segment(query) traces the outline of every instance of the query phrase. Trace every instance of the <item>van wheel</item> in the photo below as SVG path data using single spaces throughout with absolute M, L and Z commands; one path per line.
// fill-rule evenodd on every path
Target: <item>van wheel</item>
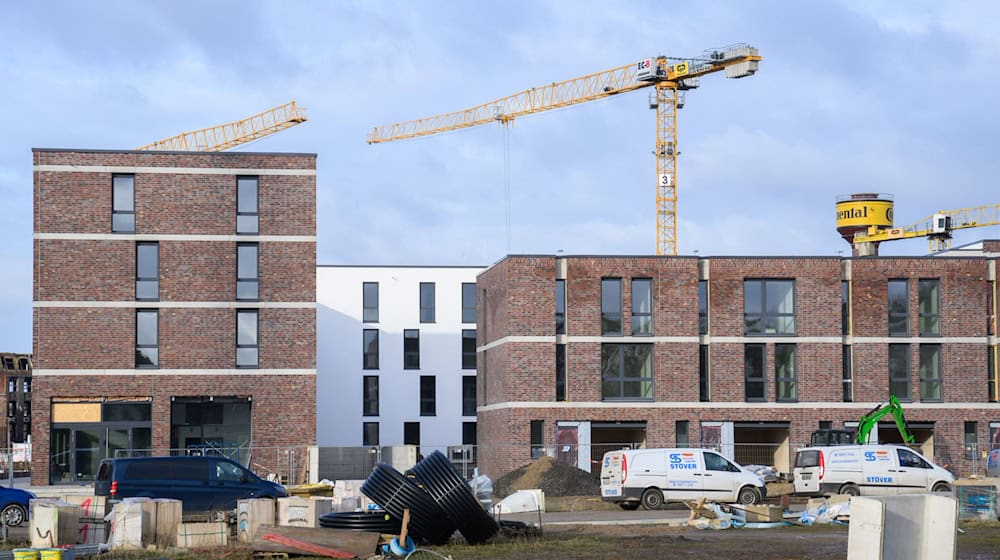
M 638 509 L 641 503 L 637 502 L 620 502 L 619 505 L 621 509 L 628 511 L 633 511 Z
M 932 489 L 933 492 L 950 492 L 953 490 L 949 484 L 943 482 L 939 482 L 934 485 Z
M 737 497 L 737 503 L 744 505 L 755 505 L 761 502 L 761 495 L 760 491 L 753 487 L 750 486 L 741 487 Z
M 839 494 L 843 495 L 854 496 L 860 496 L 860 488 L 853 484 L 844 484 L 840 489 Z
M 644 509 L 649 510 L 655 510 L 660 509 L 663 505 L 664 501 L 662 493 L 659 490 L 650 488 L 644 491 L 641 498 L 641 503 Z
M 19 526 L 25 521 L 26 517 L 25 509 L 21 506 L 17 504 L 10 504 L 1 511 L 0 512 L 0 519 L 5 526 L 12 527 Z

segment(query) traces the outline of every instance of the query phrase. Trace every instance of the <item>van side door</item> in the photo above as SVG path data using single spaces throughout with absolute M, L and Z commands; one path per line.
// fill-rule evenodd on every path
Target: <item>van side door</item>
M 636 452 L 632 458 L 632 462 L 627 467 L 626 485 L 631 488 L 639 488 L 656 487 L 661 488 L 665 485 L 667 476 L 667 468 L 665 462 L 665 454 L 661 449 Z
M 931 469 L 931 465 L 911 450 L 897 447 L 896 452 L 898 462 L 896 486 L 898 494 L 919 493 L 928 491 L 928 474 Z
M 898 474 L 897 461 L 890 449 L 880 448 L 863 448 L 862 454 L 863 478 L 861 485 L 862 495 L 872 495 L 876 496 L 893 495 L 897 493 L 896 488 Z
M 736 474 L 741 471 L 720 454 L 709 451 L 703 451 L 704 471 L 703 476 L 704 496 L 709 499 L 733 502 L 736 497 Z
M 703 469 L 698 452 L 693 450 L 689 451 L 681 449 L 671 449 L 665 454 L 665 467 L 667 472 L 665 485 L 660 486 L 666 500 L 679 500 L 696 499 L 700 497 L 703 490 Z

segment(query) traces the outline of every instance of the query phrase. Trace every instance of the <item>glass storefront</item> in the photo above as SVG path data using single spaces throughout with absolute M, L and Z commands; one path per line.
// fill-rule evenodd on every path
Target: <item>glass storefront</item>
M 149 398 L 131 399 L 124 400 L 76 400 L 63 402 L 57 399 L 52 402 L 52 426 L 50 434 L 50 484 L 89 482 L 94 480 L 101 460 L 118 456 L 148 454 L 152 444 L 151 431 L 151 403 Z

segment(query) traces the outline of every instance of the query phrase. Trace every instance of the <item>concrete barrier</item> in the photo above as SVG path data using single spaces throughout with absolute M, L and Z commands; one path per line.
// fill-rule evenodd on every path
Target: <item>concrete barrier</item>
M 851 502 L 851 511 L 848 544 L 848 560 L 944 560 L 956 558 L 957 500 L 953 497 L 937 495 L 904 495 L 880 497 L 852 497 Z

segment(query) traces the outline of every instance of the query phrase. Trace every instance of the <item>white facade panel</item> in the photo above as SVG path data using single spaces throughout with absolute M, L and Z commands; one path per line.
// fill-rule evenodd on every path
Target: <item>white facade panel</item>
M 379 422 L 379 446 L 403 444 L 403 422 L 419 422 L 421 447 L 440 447 L 462 444 L 462 422 L 475 422 L 475 416 L 462 416 L 462 377 L 476 375 L 475 369 L 462 369 L 462 330 L 476 330 L 476 323 L 462 323 L 462 283 L 475 283 L 476 277 L 486 267 L 422 267 L 318 266 L 317 274 L 317 444 L 321 446 L 362 446 L 363 422 Z M 379 369 L 363 369 L 363 333 L 364 329 L 379 329 Z M 363 416 L 363 380 L 364 376 L 377 376 L 379 380 L 379 416 Z M 403 330 L 419 329 L 420 346 L 419 369 L 404 369 Z M 436 415 L 420 416 L 420 376 L 434 376 L 436 380 Z M 378 322 L 363 322 L 363 285 L 367 282 L 378 282 Z M 435 319 L 433 323 L 420 323 L 420 283 L 433 283 L 435 287 Z

